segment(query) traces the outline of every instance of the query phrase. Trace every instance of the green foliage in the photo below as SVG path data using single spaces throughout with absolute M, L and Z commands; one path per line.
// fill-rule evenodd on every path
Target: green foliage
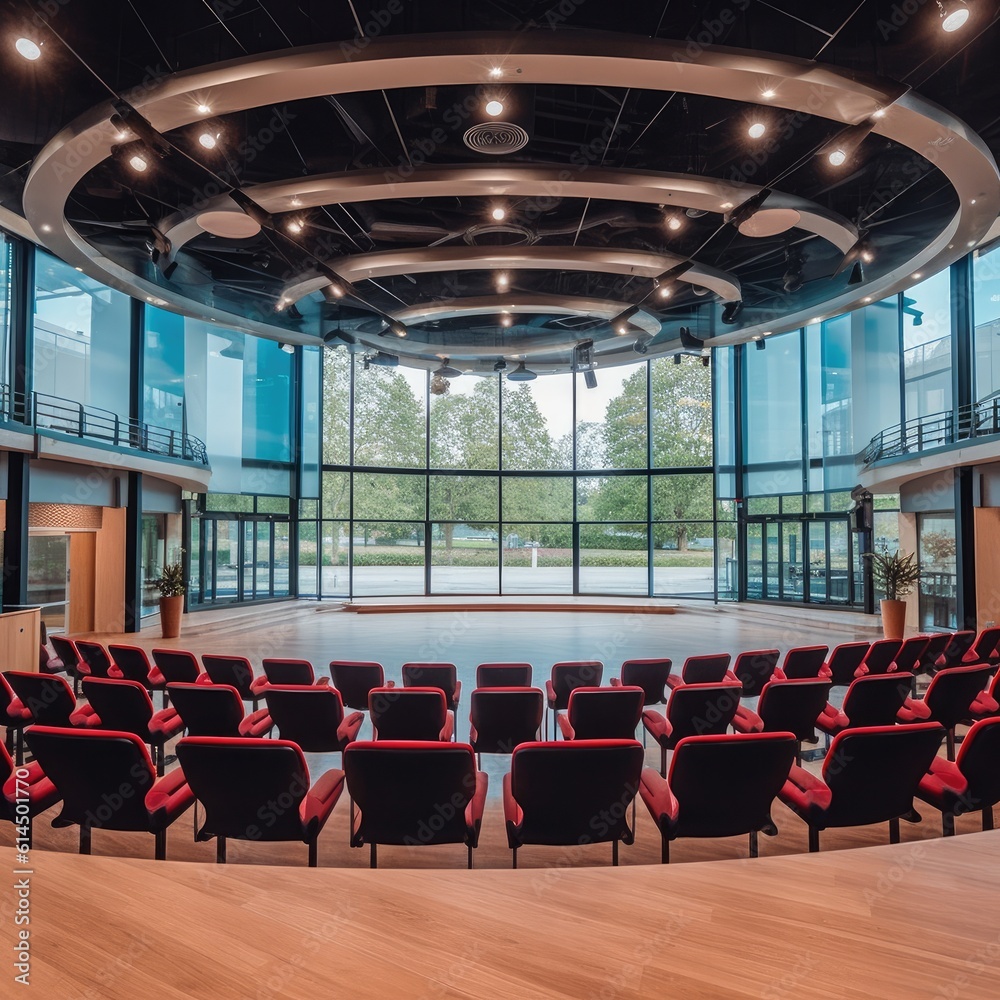
M 911 593 L 920 578 L 920 569 L 916 562 L 915 554 L 901 555 L 898 549 L 890 555 L 887 547 L 880 552 L 866 553 L 865 558 L 871 558 L 875 585 L 887 600 L 901 600 Z
M 162 597 L 171 597 L 184 595 L 186 591 L 186 585 L 182 563 L 178 562 L 164 565 L 159 576 L 150 582 L 157 589 Z

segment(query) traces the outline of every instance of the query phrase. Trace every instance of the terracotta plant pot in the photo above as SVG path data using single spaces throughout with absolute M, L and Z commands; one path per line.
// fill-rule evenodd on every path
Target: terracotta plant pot
M 886 639 L 902 639 L 904 634 L 906 611 L 907 606 L 905 601 L 899 600 L 880 600 L 883 634 Z
M 167 597 L 160 597 L 159 603 L 161 622 L 161 634 L 163 638 L 179 637 L 181 630 L 181 619 L 184 599 L 183 595 Z

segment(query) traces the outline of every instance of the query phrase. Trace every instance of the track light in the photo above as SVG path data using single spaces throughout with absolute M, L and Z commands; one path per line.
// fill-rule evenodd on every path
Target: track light
M 506 290 L 509 286 L 509 275 L 505 272 L 499 272 L 496 276 L 496 285 L 501 290 Z
M 584 372 L 584 378 L 585 384 L 588 389 L 596 389 L 598 384 L 596 373 L 591 369 L 589 369 Z
M 498 359 L 493 367 L 493 371 L 499 373 L 505 371 L 507 367 L 507 362 L 503 359 Z
M 295 354 L 295 349 L 294 345 L 286 343 L 279 343 L 280 350 L 286 353 L 291 354 Z
M 965 0 L 937 0 L 941 21 L 942 30 L 949 33 L 958 30 L 966 24 L 971 13 Z
M 756 350 L 761 351 L 766 350 L 766 341 L 762 338 L 758 338 L 760 339 L 756 339 L 755 344 Z
M 648 346 L 646 342 L 641 339 L 637 339 L 634 343 L 632 348 L 634 352 L 639 355 L 646 355 L 648 352 Z
M 676 365 L 680 365 L 682 362 L 682 357 L 679 353 L 673 355 L 673 363 Z
M 293 219 L 287 223 L 286 227 L 289 232 L 296 235 L 301 233 L 303 230 L 303 223 L 297 219 Z
M 801 254 L 796 250 L 790 249 L 785 253 L 786 270 L 783 276 L 783 289 L 785 293 L 794 293 L 801 289 L 804 283 L 803 274 L 803 262 Z
M 405 326 L 398 321 L 393 321 L 389 322 L 388 327 L 389 332 L 400 338 L 405 338 L 408 332 Z
M 29 61 L 35 61 L 41 57 L 41 49 L 40 44 L 27 37 L 19 37 L 15 42 L 15 49 L 23 58 Z
M 345 296 L 345 288 L 339 282 L 333 282 L 322 289 L 322 294 L 325 300 L 330 303 L 336 303 Z
M 848 285 L 850 286 L 862 284 L 865 280 L 863 264 L 859 258 L 853 265 L 848 281 Z
M 675 232 L 680 230 L 683 224 L 680 218 L 675 215 L 671 215 L 667 221 L 667 225 L 668 229 Z
M 449 364 L 450 359 L 445 358 L 440 366 L 432 372 L 432 375 L 449 379 L 458 377 L 463 373 Z
M 689 352 L 699 353 L 704 349 L 705 341 L 693 336 L 688 327 L 681 327 L 679 331 L 679 338 L 684 349 Z
M 128 162 L 129 166 L 135 171 L 139 173 L 145 172 L 148 168 L 148 162 L 145 157 L 138 153 L 134 153 L 129 157 Z
M 710 367 L 711 359 L 710 355 L 703 355 L 701 360 L 703 367 Z
M 829 142 L 822 147 L 818 155 L 825 156 L 830 165 L 837 167 L 843 166 L 857 151 L 866 137 L 870 134 L 874 127 L 874 120 L 867 120 L 844 129 Z
M 726 303 L 721 318 L 722 323 L 728 325 L 734 325 L 737 321 L 743 309 L 743 303 L 741 299 L 733 302 Z
M 654 279 L 654 284 L 657 289 L 658 296 L 662 299 L 667 299 L 671 297 L 677 289 L 677 280 L 685 273 L 689 270 L 692 265 L 689 262 L 685 261 L 664 272 Z
M 522 360 L 514 370 L 507 374 L 508 381 L 529 381 L 537 378 L 537 374 L 526 367 L 525 362 Z

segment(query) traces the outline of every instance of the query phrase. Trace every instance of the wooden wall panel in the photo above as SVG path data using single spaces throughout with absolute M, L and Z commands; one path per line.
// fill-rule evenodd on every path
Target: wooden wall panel
M 0 614 L 0 667 L 4 670 L 31 671 L 37 672 L 39 668 L 40 612 L 37 608 L 32 610 L 19 610 Z
M 96 532 L 85 531 L 69 533 L 70 547 L 69 620 L 68 627 L 70 634 L 94 631 L 94 604 Z
M 983 628 L 987 622 L 1000 622 L 1000 508 L 974 508 L 976 574 L 977 620 L 978 628 Z
M 94 606 L 94 621 L 93 630 L 101 632 L 124 633 L 124 586 L 126 519 L 126 508 L 109 508 L 105 507 L 102 527 L 96 535 Z

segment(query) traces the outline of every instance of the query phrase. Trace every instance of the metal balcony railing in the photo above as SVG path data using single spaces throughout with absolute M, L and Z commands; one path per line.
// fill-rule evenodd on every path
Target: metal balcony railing
M 191 462 L 207 466 L 209 462 L 205 443 L 196 437 L 169 429 L 121 417 L 113 412 L 43 393 L 24 394 L 13 392 L 6 383 L 0 386 L 0 407 L 4 419 L 32 426 L 38 431 L 50 431 L 84 439 L 104 442 L 118 447 Z
M 869 466 L 881 460 L 903 456 L 934 448 L 942 447 L 984 436 L 1000 434 L 1000 397 L 962 406 L 956 411 L 950 411 L 918 417 L 886 429 L 874 436 L 858 458 L 864 466 Z

